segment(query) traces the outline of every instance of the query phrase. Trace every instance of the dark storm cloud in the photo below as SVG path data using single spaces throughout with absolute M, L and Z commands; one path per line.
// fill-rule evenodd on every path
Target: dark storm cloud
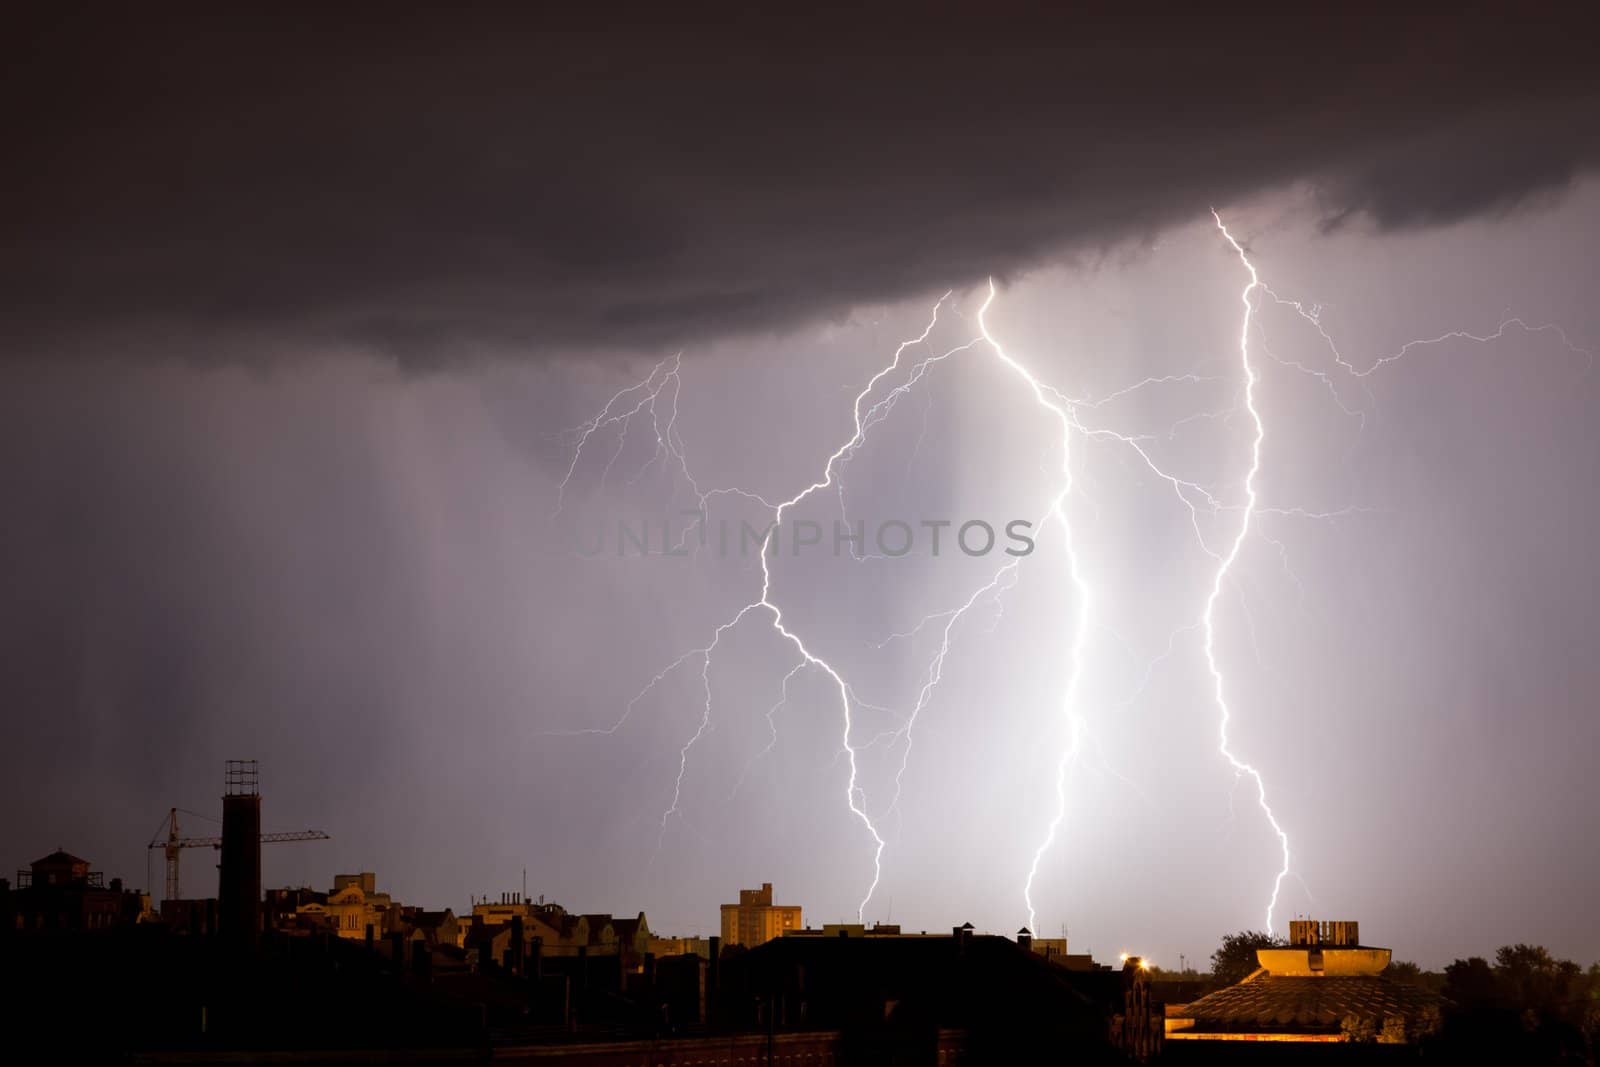
M 156 352 L 215 359 L 318 342 L 365 344 L 408 359 L 442 360 L 476 349 L 667 343 L 750 329 L 1027 267 L 1049 253 L 1147 231 L 1270 186 L 1303 179 L 1318 186 L 1330 224 L 1366 220 L 1386 228 L 1439 223 L 1514 206 L 1530 193 L 1558 189 L 1595 160 L 1599 141 L 1591 37 L 1568 11 L 1485 10 L 1471 18 L 1409 14 L 1355 19 L 1256 13 L 1117 16 L 974 5 L 849 13 L 661 7 L 632 12 L 397 15 L 392 7 L 303 15 L 127 8 L 110 15 L 50 9 L 10 28 L 3 98 L 8 153 L 3 226 L 7 352 Z

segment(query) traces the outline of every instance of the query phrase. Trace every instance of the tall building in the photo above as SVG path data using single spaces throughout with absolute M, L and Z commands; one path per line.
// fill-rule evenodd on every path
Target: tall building
M 218 903 L 219 931 L 234 948 L 254 949 L 259 943 L 261 923 L 261 840 L 260 821 L 261 801 L 256 760 L 227 760 L 226 764 Z
M 784 935 L 786 931 L 800 929 L 802 925 L 801 907 L 797 905 L 774 905 L 772 883 L 763 883 L 759 890 L 740 890 L 738 904 L 725 904 L 721 906 L 721 935 L 723 944 L 753 948 Z

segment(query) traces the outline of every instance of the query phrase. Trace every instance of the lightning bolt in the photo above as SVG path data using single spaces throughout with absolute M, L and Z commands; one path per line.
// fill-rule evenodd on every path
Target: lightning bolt
M 781 680 L 779 699 L 770 707 L 765 716 L 769 733 L 768 743 L 748 760 L 727 799 L 731 802 L 735 798 L 754 765 L 773 750 L 778 740 L 778 735 L 775 716 L 788 703 L 788 689 L 790 681 L 809 665 L 802 659 Z
M 650 679 L 610 725 L 560 733 L 613 735 L 628 722 L 636 707 L 672 673 L 697 666 L 703 698 L 694 728 L 682 744 L 670 802 L 661 814 L 657 848 L 674 815 L 682 817 L 683 788 L 694 748 L 713 727 L 712 661 L 724 636 L 752 615 L 762 615 L 795 656 L 766 715 L 769 740 L 746 764 L 728 799 L 736 796 L 755 763 L 772 751 L 778 738 L 777 714 L 788 703 L 791 680 L 813 667 L 836 689 L 841 728 L 839 758 L 848 758 L 845 804 L 872 843 L 872 875 L 855 913 L 860 922 L 882 881 L 886 840 L 869 809 L 857 756 L 879 743 L 903 741 L 886 814 L 898 813 L 918 725 L 942 680 L 960 622 L 978 605 L 992 601 L 1003 611 L 1003 594 L 1020 580 L 1021 559 L 1004 564 L 956 606 L 924 617 L 912 628 L 889 635 L 877 648 L 936 627 L 938 638 L 910 710 L 899 724 L 865 739 L 857 737 L 857 711 L 881 709 L 861 701 L 843 675 L 789 626 L 775 592 L 776 537 L 787 515 L 815 494 L 832 490 L 848 526 L 844 474 L 870 435 L 940 362 L 982 346 L 1059 428 L 1059 442 L 1046 447 L 1044 460 L 1057 484 L 1037 526 L 1059 525 L 1072 601 L 1067 673 L 1057 710 L 1066 737 L 1056 760 L 1054 807 L 1044 835 L 1034 851 L 1022 889 L 1030 928 L 1038 928 L 1034 892 L 1043 859 L 1056 842 L 1067 817 L 1067 781 L 1082 756 L 1100 753 L 1089 722 L 1079 709 L 1094 602 L 1077 550 L 1069 504 L 1079 499 L 1096 506 L 1091 495 L 1079 491 L 1073 467 L 1083 465 L 1075 446 L 1094 441 L 1128 449 L 1180 502 L 1200 551 L 1213 565 L 1200 617 L 1174 630 L 1119 709 L 1139 701 L 1181 637 L 1199 629 L 1218 720 L 1218 751 L 1240 780 L 1253 781 L 1259 807 L 1279 843 L 1281 859 L 1265 912 L 1270 931 L 1285 879 L 1292 874 L 1289 837 L 1270 806 L 1264 775 L 1234 751 L 1229 735 L 1234 716 L 1217 650 L 1217 607 L 1225 588 L 1239 589 L 1240 555 L 1252 536 L 1274 547 L 1284 571 L 1302 598 L 1305 590 L 1289 565 L 1287 546 L 1261 529 L 1267 516 L 1330 520 L 1372 510 L 1358 507 L 1316 509 L 1262 501 L 1257 486 L 1267 432 L 1257 394 L 1261 379 L 1251 347 L 1267 360 L 1320 381 L 1341 411 L 1365 424 L 1366 411 L 1343 402 L 1339 374 L 1366 389 L 1370 375 L 1417 350 L 1454 340 L 1493 343 L 1512 331 L 1555 334 L 1569 351 L 1586 355 L 1560 327 L 1506 317 L 1493 332 L 1457 330 L 1408 342 L 1397 351 L 1359 367 L 1340 352 L 1324 321 L 1324 307 L 1285 299 L 1266 286 L 1246 250 L 1213 210 L 1212 221 L 1247 273 L 1237 351 L 1243 386 L 1228 409 L 1190 413 L 1159 433 L 1126 433 L 1099 423 L 1116 402 L 1146 388 L 1198 384 L 1220 379 L 1196 372 L 1150 376 L 1099 398 L 1069 396 L 1041 380 L 998 340 L 987 319 L 998 292 L 992 278 L 976 317 L 977 335 L 955 347 L 925 355 L 907 367 L 906 353 L 927 343 L 951 294 L 939 298 L 922 333 L 899 344 L 890 360 L 868 379 L 852 402 L 853 433 L 827 457 L 816 480 L 781 502 L 738 488 L 703 489 L 694 478 L 677 425 L 683 371 L 681 353 L 658 362 L 644 379 L 614 393 L 593 418 L 568 432 L 574 453 L 557 490 L 556 515 L 565 506 L 568 488 L 593 437 L 614 431 L 617 439 L 599 479 L 603 487 L 637 423 L 646 422 L 656 438 L 650 457 L 627 484 L 632 485 L 655 466 L 672 467 L 693 496 L 702 523 L 716 497 L 733 495 L 760 505 L 772 520 L 760 543 L 761 591 L 715 628 L 703 646 L 686 651 Z M 1219 497 L 1220 490 L 1167 468 L 1156 456 L 1189 423 L 1238 416 L 1241 403 L 1252 431 L 1242 504 Z M 1331 372 L 1281 357 L 1270 349 L 1258 315 L 1263 298 L 1288 308 L 1313 327 L 1333 356 Z M 1237 514 L 1237 523 L 1223 545 L 1201 525 Z M 904 376 L 880 396 L 880 388 L 896 373 Z M 682 549 L 693 529 L 686 526 L 676 545 Z M 1106 771 L 1136 790 L 1137 785 L 1106 766 Z M 916 448 L 927 433 L 927 408 Z M 857 562 L 876 557 L 858 553 L 850 542 Z
M 952 631 L 957 623 L 986 594 L 998 592 L 1004 579 L 1016 571 L 1020 561 L 1014 560 L 1001 568 L 989 582 L 975 590 L 965 603 L 955 610 L 942 614 L 947 616 L 938 649 L 931 661 L 914 706 L 900 732 L 905 740 L 899 767 L 896 774 L 892 800 L 888 809 L 891 813 L 897 810 L 902 791 L 903 779 L 910 759 L 915 725 L 935 689 L 942 680 L 944 665 L 950 651 Z
M 816 667 L 837 687 L 842 724 L 841 743 L 850 765 L 845 792 L 846 805 L 873 841 L 873 876 L 856 912 L 859 921 L 881 880 L 885 841 L 867 810 L 853 735 L 853 692 L 839 670 L 816 653 L 786 623 L 782 609 L 773 598 L 772 557 L 785 514 L 817 492 L 836 486 L 837 468 L 859 449 L 869 429 L 920 379 L 930 365 L 971 346 L 972 342 L 918 363 L 908 380 L 864 413 L 863 405 L 884 379 L 900 368 L 903 356 L 910 349 L 925 343 L 936 325 L 947 294 L 936 303 L 923 333 L 898 345 L 890 361 L 870 378 L 852 403 L 853 434 L 826 458 L 820 478 L 789 498 L 775 504 L 741 489 L 701 490 L 690 472 L 680 438 L 676 435 L 677 395 L 681 364 L 677 356 L 657 364 L 646 379 L 615 393 L 596 416 L 573 431 L 577 446 L 558 491 L 556 515 L 564 505 L 566 492 L 589 438 L 606 427 L 617 426 L 619 441 L 605 474 L 621 451 L 632 419 L 647 411 L 657 436 L 657 457 L 672 456 L 695 496 L 703 514 L 711 498 L 724 492 L 757 501 L 770 510 L 772 521 L 763 536 L 759 551 L 762 579 L 759 598 L 742 606 L 734 615 L 715 628 L 709 643 L 680 656 L 645 684 L 610 727 L 565 732 L 613 734 L 627 721 L 637 703 L 674 670 L 698 658 L 704 701 L 696 728 L 681 748 L 671 801 L 659 820 L 663 835 L 673 815 L 681 813 L 682 788 L 692 749 L 711 727 L 713 703 L 710 676 L 713 656 L 723 636 L 754 612 L 768 614 L 773 630 L 799 654 L 800 661 L 783 680 L 785 699 L 788 681 L 804 666 Z M 667 430 L 661 430 L 655 405 L 670 380 L 674 384 Z M 769 713 L 768 722 L 782 704 L 782 700 Z
M 1325 306 L 1282 297 L 1263 284 L 1258 287 L 1277 304 L 1291 309 L 1317 332 L 1340 367 L 1351 377 L 1361 380 L 1370 377 L 1387 365 L 1402 360 L 1414 350 L 1459 341 L 1487 344 L 1499 341 L 1513 328 L 1529 334 L 1554 333 L 1568 353 L 1585 356 L 1587 374 L 1593 367 L 1594 353 L 1574 343 L 1562 327 L 1553 323 L 1532 324 L 1519 316 L 1509 316 L 1502 319 L 1494 330 L 1481 334 L 1462 329 L 1446 331 L 1431 337 L 1415 339 L 1404 343 L 1397 351 L 1372 359 L 1365 367 L 1359 367 L 1344 355 L 1323 322 Z
M 687 478 L 687 466 L 675 430 L 678 391 L 681 387 L 681 351 L 656 363 L 644 379 L 615 392 L 592 419 L 557 436 L 574 440 L 572 456 L 557 489 L 557 501 L 551 519 L 559 518 L 565 509 L 567 492 L 590 441 L 603 430 L 617 426 L 617 442 L 600 478 L 600 486 L 604 486 L 614 465 L 626 446 L 633 419 L 648 411 L 651 423 L 656 435 L 656 449 L 651 458 L 629 481 L 630 485 L 639 479 L 651 465 L 669 455 L 676 457 Z M 660 426 L 656 405 L 670 382 L 673 386 L 671 397 L 672 416 L 664 433 Z
M 1255 481 L 1260 469 L 1265 426 L 1255 403 L 1255 389 L 1258 379 L 1250 359 L 1249 340 L 1254 306 L 1251 296 L 1260 285 L 1258 273 L 1244 249 L 1229 231 L 1219 214 L 1212 212 L 1217 228 L 1236 253 L 1248 272 L 1250 280 L 1241 293 L 1244 310 L 1239 343 L 1240 360 L 1245 380 L 1244 401 L 1254 426 L 1250 464 L 1244 480 L 1246 503 L 1236 535 L 1215 573 L 1202 615 L 1205 659 L 1212 678 L 1214 698 L 1220 712 L 1219 750 L 1238 775 L 1250 777 L 1255 783 L 1258 803 L 1280 844 L 1282 864 L 1275 878 L 1266 911 L 1266 929 L 1270 931 L 1282 883 L 1289 872 L 1291 859 L 1289 839 L 1267 801 L 1265 781 L 1256 768 L 1240 759 L 1230 748 L 1228 734 L 1231 713 L 1226 698 L 1224 676 L 1218 664 L 1215 648 L 1215 609 L 1226 579 L 1236 562 L 1250 529 L 1250 521 L 1257 503 Z
M 1070 582 L 1074 589 L 1076 610 L 1069 652 L 1068 680 L 1061 700 L 1061 713 L 1068 725 L 1068 742 L 1058 761 L 1055 788 L 1057 806 L 1045 837 L 1035 852 L 1023 890 L 1031 930 L 1036 923 L 1036 910 L 1031 896 L 1041 858 L 1053 843 L 1066 812 L 1066 777 L 1079 752 L 1082 733 L 1081 719 L 1075 711 L 1090 617 L 1090 591 L 1081 574 L 1075 549 L 1072 524 L 1064 505 L 1073 488 L 1072 459 L 1072 436 L 1076 423 L 1069 404 L 1058 392 L 1045 386 L 1020 362 L 1009 354 L 988 328 L 987 314 L 995 296 L 995 285 L 990 278 L 988 296 L 976 315 L 980 333 L 1000 361 L 1026 384 L 1037 405 L 1049 412 L 1060 423 L 1062 485 L 1048 510 L 1060 523 Z
M 801 658 L 783 678 L 780 699 L 767 713 L 770 741 L 750 762 L 768 753 L 777 739 L 773 717 L 786 701 L 788 682 L 807 665 L 820 669 L 837 686 L 842 723 L 841 753 L 850 760 L 845 803 L 873 840 L 873 877 L 856 911 L 859 920 L 881 881 L 885 840 L 866 808 L 857 756 L 862 747 L 853 743 L 853 691 L 837 669 L 814 653 L 785 623 L 781 608 L 774 602 L 771 563 L 774 539 L 786 513 L 815 493 L 833 486 L 845 507 L 840 469 L 856 456 L 871 428 L 884 420 L 934 365 L 982 342 L 1060 426 L 1060 486 L 1045 514 L 1060 524 L 1076 609 L 1069 651 L 1069 673 L 1060 708 L 1069 735 L 1057 763 L 1054 815 L 1032 858 L 1023 892 L 1031 927 L 1038 924 L 1032 892 L 1041 861 L 1056 839 L 1066 815 L 1066 778 L 1082 752 L 1088 726 L 1076 709 L 1089 627 L 1091 597 L 1076 554 L 1066 503 L 1074 491 L 1072 435 L 1075 431 L 1090 439 L 1109 439 L 1131 448 L 1149 470 L 1167 483 L 1187 510 L 1201 550 L 1218 561 L 1223 558 L 1206 546 L 1199 524 L 1201 506 L 1214 515 L 1225 507 L 1206 487 L 1162 469 L 1145 445 L 1148 439 L 1081 423 L 1076 407 L 1099 408 L 1152 385 L 1212 381 L 1212 377 L 1193 374 L 1151 376 L 1100 398 L 1070 398 L 1043 382 L 1006 350 L 989 328 L 988 313 L 998 293 L 992 279 L 977 316 L 980 337 L 916 362 L 905 380 L 863 411 L 863 405 L 884 378 L 899 368 L 904 352 L 928 339 L 949 293 L 940 298 L 923 333 L 899 345 L 890 361 L 869 379 L 852 404 L 854 433 L 827 458 L 820 478 L 787 500 L 775 503 L 740 488 L 703 491 L 695 480 L 676 429 L 681 378 L 681 353 L 658 363 L 644 380 L 616 392 L 596 416 L 571 432 L 577 438 L 573 456 L 558 489 L 557 515 L 586 445 L 597 432 L 617 426 L 617 443 L 601 475 L 602 485 L 624 449 L 634 418 L 647 415 L 657 441 L 650 460 L 630 484 L 654 463 L 672 458 L 704 515 L 712 498 L 727 493 L 756 501 L 770 510 L 773 520 L 761 543 L 762 586 L 760 598 L 745 605 L 715 629 L 708 644 L 684 653 L 648 681 L 610 726 L 551 732 L 565 735 L 617 733 L 627 722 L 638 703 L 675 670 L 698 659 L 703 701 L 696 726 L 681 748 L 670 802 L 661 815 L 657 849 L 673 815 L 681 814 L 682 791 L 692 750 L 711 728 L 713 704 L 710 673 L 713 656 L 723 636 L 754 611 L 768 612 L 774 631 L 793 646 Z M 986 594 L 1002 592 L 1007 578 L 1015 578 L 1020 560 L 1003 565 L 958 608 L 923 619 L 911 632 L 890 637 L 910 636 L 939 617 L 945 622 L 914 706 L 903 725 L 870 740 L 869 746 L 888 736 L 905 739 L 888 811 L 898 808 L 918 721 L 942 678 L 955 626 Z M 663 430 L 657 405 L 665 394 L 671 413 Z M 677 545 L 681 548 L 690 531 L 686 529 Z
M 833 452 L 826 461 L 821 478 L 778 506 L 774 511 L 774 524 L 768 530 L 761 547 L 762 583 L 761 598 L 756 604 L 771 613 L 773 629 L 792 644 L 807 663 L 822 670 L 838 688 L 843 725 L 842 744 L 848 755 L 849 773 L 846 789 L 846 802 L 850 811 L 864 826 L 874 843 L 873 877 L 857 909 L 859 923 L 882 878 L 882 857 L 886 842 L 865 807 L 865 794 L 858 785 L 859 773 L 857 750 L 850 744 L 853 729 L 851 691 L 845 680 L 833 666 L 812 652 L 800 637 L 786 627 L 782 611 L 771 599 L 772 581 L 770 562 L 772 538 L 781 525 L 785 511 L 798 505 L 813 493 L 829 488 L 834 482 L 836 465 L 859 446 L 868 431 L 863 419 L 862 404 L 875 390 L 882 379 L 897 369 L 906 350 L 927 340 L 938 321 L 938 312 L 945 298 L 941 297 L 921 335 L 900 344 L 890 362 L 873 376 L 857 395 L 852 406 L 854 432 L 850 439 Z

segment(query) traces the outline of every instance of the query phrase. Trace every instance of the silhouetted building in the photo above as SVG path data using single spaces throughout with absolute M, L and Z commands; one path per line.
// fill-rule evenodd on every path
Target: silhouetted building
M 802 909 L 796 905 L 773 905 L 773 889 L 771 883 L 763 883 L 759 890 L 740 890 L 738 904 L 725 904 L 721 906 L 721 935 L 724 945 L 754 948 L 776 938 L 782 937 L 786 931 L 802 928 Z
M 1091 971 L 1108 971 L 1111 967 L 1096 963 L 1091 954 L 1072 954 L 1068 952 L 1068 942 L 1065 936 L 1058 938 L 1037 938 L 1026 926 L 1017 931 L 1016 942 L 1019 946 L 1030 951 L 1055 964 L 1069 970 L 1086 972 Z
M 89 862 L 60 849 L 31 863 L 29 869 L 17 871 L 15 888 L 0 879 L 0 920 L 8 930 L 95 930 L 144 921 L 151 917 L 149 895 L 124 889 L 120 879 L 112 879 L 108 887 L 101 872 L 90 870 Z
M 645 915 L 642 911 L 634 919 L 620 918 L 610 920 L 616 951 L 620 957 L 624 967 L 630 970 L 638 970 L 643 966 L 644 958 L 649 951 L 651 935 Z
M 1168 1042 L 1257 1042 L 1409 1044 L 1438 1027 L 1441 998 L 1426 990 L 1380 976 L 1390 960 L 1390 949 L 1361 946 L 1356 922 L 1292 921 L 1289 946 L 1257 949 L 1258 969 L 1240 982 L 1183 1005 L 1166 1008 L 1165 1037 Z
M 461 947 L 463 936 L 463 928 L 451 909 L 435 911 L 407 907 L 399 910 L 399 928 L 409 941 L 420 941 L 432 948 L 447 947 Z
M 785 929 L 781 935 L 787 937 L 912 937 L 947 936 L 940 934 L 929 935 L 925 930 L 915 933 L 904 932 L 899 925 L 879 923 L 869 926 L 859 923 L 839 923 L 837 924 L 824 924 L 820 929 L 807 926 L 796 929 Z
M 1006 938 L 976 934 L 965 925 L 945 935 L 904 934 L 780 937 L 756 949 L 726 957 L 720 981 L 714 981 L 712 1023 L 731 1030 L 754 1030 L 777 1034 L 827 1030 L 835 1036 L 825 1053 L 836 1062 L 883 1063 L 1095 1061 L 1112 1057 L 1110 1021 L 1123 1002 L 1122 976 L 1110 971 L 1069 972 Z
M 463 934 L 463 946 L 470 960 L 477 961 L 481 969 L 487 969 L 487 965 L 499 965 L 511 956 L 515 944 L 513 940 L 514 924 L 509 922 L 490 925 L 474 921 Z
M 537 942 L 541 954 L 547 958 L 592 957 L 617 958 L 625 971 L 642 971 L 646 954 L 666 955 L 652 947 L 654 939 L 643 911 L 633 918 L 619 919 L 604 913 L 574 914 L 553 903 L 528 901 L 520 893 L 505 893 L 497 899 L 474 900 L 470 921 L 462 927 L 462 944 L 467 947 L 480 944 L 493 945 L 492 958 L 500 959 L 507 944 L 504 931 L 515 924 L 521 928 L 524 954 Z
M 215 935 L 218 931 L 218 900 L 214 898 L 163 899 L 160 904 L 160 920 L 170 932 L 194 935 Z
M 658 959 L 683 955 L 694 955 L 704 959 L 709 959 L 711 950 L 711 939 L 703 936 L 679 937 L 665 937 L 652 934 L 646 945 L 646 951 Z
M 258 945 L 261 929 L 261 842 L 260 819 L 261 803 L 257 765 L 255 760 L 230 760 L 226 762 L 218 908 L 219 933 L 235 948 L 253 949 Z
M 324 928 L 324 923 L 307 921 L 307 916 L 300 910 L 308 905 L 325 906 L 328 894 L 305 887 L 283 887 L 265 890 L 263 902 L 263 918 L 266 929 L 299 934 L 309 933 Z

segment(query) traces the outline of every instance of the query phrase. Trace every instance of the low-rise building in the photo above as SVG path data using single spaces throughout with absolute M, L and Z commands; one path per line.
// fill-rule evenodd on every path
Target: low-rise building
M 897 924 L 878 923 L 868 926 L 862 923 L 828 923 L 817 929 L 807 926 L 796 929 L 785 929 L 780 936 L 807 938 L 859 938 L 863 937 L 888 938 L 949 937 L 945 934 L 930 934 L 926 931 L 911 932 L 905 931 Z M 967 929 L 972 929 L 968 923 Z
M 786 1033 L 832 1031 L 850 1036 L 818 1051 L 818 1062 L 999 1063 L 1110 1062 L 1110 1018 L 1122 999 L 1122 977 L 1106 970 L 1079 974 L 1054 965 L 1006 938 L 977 934 L 964 925 L 942 934 L 902 933 L 785 936 L 707 967 L 708 1013 L 726 1030 L 751 1029 L 779 1038 Z
M 325 928 L 345 939 L 364 939 L 369 925 L 377 938 L 399 929 L 399 908 L 388 893 L 377 891 L 374 872 L 335 875 L 333 887 L 323 900 L 309 899 L 295 908 L 297 919 L 314 928 Z
M 596 957 L 620 956 L 625 969 L 639 971 L 654 939 L 644 912 L 627 919 L 617 919 L 605 913 L 573 914 L 558 904 L 542 900 L 530 901 L 518 893 L 504 893 L 497 899 L 474 900 L 470 920 L 462 925 L 462 943 L 466 948 L 490 940 L 497 960 L 506 947 L 501 942 L 501 932 L 516 923 L 521 923 L 525 953 L 538 941 L 540 954 L 549 957 L 575 957 L 581 953 Z
M 1018 943 L 1051 962 L 1070 970 L 1079 971 L 1110 970 L 1109 965 L 1098 964 L 1090 954 L 1073 954 L 1068 951 L 1068 941 L 1066 937 L 1056 938 L 1042 938 L 1034 937 L 1026 926 L 1018 931 L 1016 939 Z
M 89 862 L 59 849 L 33 862 L 27 870 L 17 870 L 15 886 L 0 878 L 0 919 L 7 928 L 18 930 L 95 930 L 150 921 L 154 918 L 149 895 L 137 890 L 125 890 L 120 879 L 113 878 L 108 886 L 101 871 L 91 871 Z
M 322 924 L 309 922 L 300 909 L 309 904 L 326 905 L 327 894 L 307 887 L 268 888 L 264 893 L 263 910 L 263 920 L 267 929 L 287 933 L 308 933 L 321 928 Z
M 1257 949 L 1258 969 L 1240 982 L 1183 1005 L 1166 1006 L 1164 1037 L 1169 1042 L 1212 1042 L 1359 1043 L 1410 1044 L 1438 1027 L 1441 999 L 1430 991 L 1395 982 L 1380 975 L 1391 959 L 1390 949 L 1360 945 L 1356 922 L 1291 921 L 1288 946 Z
M 658 959 L 688 955 L 693 955 L 709 961 L 711 951 L 711 938 L 699 936 L 687 937 L 666 937 L 651 935 L 646 945 L 646 951 Z
M 421 941 L 431 949 L 446 946 L 460 948 L 463 943 L 465 932 L 463 925 L 458 921 L 452 910 L 447 908 L 441 911 L 430 911 L 419 908 L 408 907 L 400 909 L 400 927 L 408 941 Z

